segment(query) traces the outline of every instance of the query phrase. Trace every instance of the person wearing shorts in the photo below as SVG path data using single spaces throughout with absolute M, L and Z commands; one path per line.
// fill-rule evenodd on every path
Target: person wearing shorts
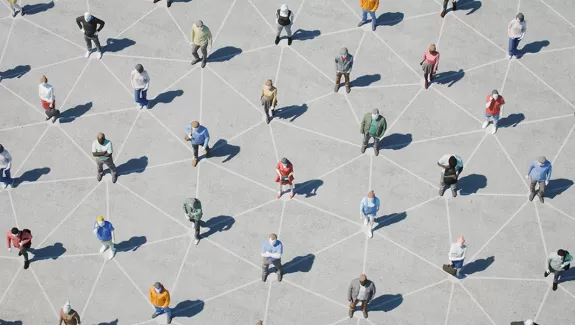
M 491 133 L 495 134 L 497 130 L 497 125 L 501 115 L 503 106 L 505 103 L 503 96 L 499 95 L 498 90 L 493 90 L 491 94 L 487 96 L 486 103 L 485 120 L 481 128 L 486 128 L 489 124 L 491 119 L 493 122 Z

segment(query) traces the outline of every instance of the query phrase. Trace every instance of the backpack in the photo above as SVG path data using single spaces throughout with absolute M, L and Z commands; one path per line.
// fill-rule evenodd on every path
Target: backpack
M 457 183 L 457 177 L 455 168 L 446 168 L 445 170 L 444 177 L 444 181 L 447 185 L 451 185 Z
M 287 26 L 291 24 L 291 19 L 290 21 L 291 14 L 291 10 L 288 10 L 288 14 L 287 17 L 283 17 L 280 15 L 280 11 L 278 8 L 277 12 L 278 18 L 278 24 L 282 26 Z

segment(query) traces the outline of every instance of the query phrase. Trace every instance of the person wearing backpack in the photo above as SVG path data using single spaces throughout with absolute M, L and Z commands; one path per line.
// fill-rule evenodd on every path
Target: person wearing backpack
M 453 197 L 457 197 L 456 186 L 459 176 L 463 169 L 463 163 L 462 158 L 456 155 L 452 155 L 448 154 L 441 157 L 437 164 L 437 165 L 443 169 L 440 179 L 439 195 L 443 197 L 446 187 L 446 185 L 450 187 L 452 192 Z
M 554 252 L 550 253 L 547 258 L 547 262 L 548 266 L 547 270 L 544 272 L 544 277 L 547 277 L 549 274 L 554 273 L 553 286 L 552 288 L 554 292 L 557 290 L 558 282 L 561 272 L 570 268 L 570 264 L 573 260 L 572 255 L 567 251 L 563 249 L 559 249 L 556 253 Z
M 194 230 L 195 244 L 197 245 L 200 240 L 200 222 L 203 215 L 202 205 L 200 200 L 196 198 L 188 198 L 184 200 L 183 208 L 185 213 L 185 217 L 192 223 L 192 229 Z
M 7 234 L 6 241 L 9 252 L 11 252 L 11 247 L 19 249 L 18 255 L 24 257 L 24 269 L 28 269 L 29 265 L 29 258 L 28 251 L 31 247 L 31 243 L 32 237 L 31 231 L 27 229 L 20 230 L 14 226 Z
M 282 4 L 280 8 L 276 11 L 277 27 L 277 33 L 275 41 L 276 46 L 280 41 L 280 35 L 283 29 L 285 28 L 288 38 L 288 45 L 292 45 L 292 33 L 291 29 L 292 23 L 294 19 L 293 14 L 289 8 L 287 4 Z

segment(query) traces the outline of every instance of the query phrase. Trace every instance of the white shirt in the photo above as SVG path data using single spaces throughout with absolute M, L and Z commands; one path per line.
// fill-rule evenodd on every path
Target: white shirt
M 360 284 L 360 289 L 358 295 L 357 300 L 366 300 L 367 298 L 367 288 L 365 286 L 361 285 Z
M 133 70 L 131 74 L 131 84 L 134 89 L 147 89 L 149 85 L 150 79 L 149 74 L 145 71 L 141 72 L 140 74 L 137 70 Z
M 521 22 L 520 22 L 515 18 L 509 23 L 508 28 L 508 36 L 511 38 L 519 38 L 523 37 L 526 32 L 526 24 L 525 20 Z
M 96 153 L 105 152 L 111 154 L 113 153 L 113 149 L 111 141 L 110 141 L 106 139 L 104 142 L 104 144 L 100 144 L 97 139 L 94 141 L 92 147 L 92 153 Z M 110 158 L 111 157 L 104 156 L 100 156 L 96 158 L 98 158 L 101 160 L 106 160 Z
M 51 103 L 55 100 L 55 94 L 53 88 L 50 84 L 45 83 L 41 83 L 39 86 L 39 96 L 41 100 Z
M 0 169 L 9 169 L 11 168 L 11 164 L 12 158 L 8 151 L 5 148 L 4 150 L 1 154 L 0 152 Z
M 453 243 L 451 246 L 449 254 L 449 260 L 454 261 L 459 261 L 464 259 L 465 257 L 466 248 L 468 248 L 464 245 L 462 246 L 458 243 Z

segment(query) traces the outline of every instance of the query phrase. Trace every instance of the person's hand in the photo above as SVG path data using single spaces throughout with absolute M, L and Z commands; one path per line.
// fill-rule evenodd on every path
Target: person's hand
M 529 177 L 529 175 L 526 175 L 526 179 L 530 178 Z
M 11 252 L 13 250 L 10 248 L 8 248 L 8 251 Z
M 187 135 L 186 134 L 185 139 L 186 141 L 190 141 L 191 140 L 189 136 Z
M 545 182 L 546 187 L 549 183 L 549 181 L 545 181 Z
M 82 28 L 81 27 L 81 32 L 84 33 L 85 33 L 84 29 Z
M 96 36 L 98 35 L 98 31 L 95 31 L 93 35 Z
M 425 62 L 423 61 L 421 61 L 420 64 L 421 65 Z

